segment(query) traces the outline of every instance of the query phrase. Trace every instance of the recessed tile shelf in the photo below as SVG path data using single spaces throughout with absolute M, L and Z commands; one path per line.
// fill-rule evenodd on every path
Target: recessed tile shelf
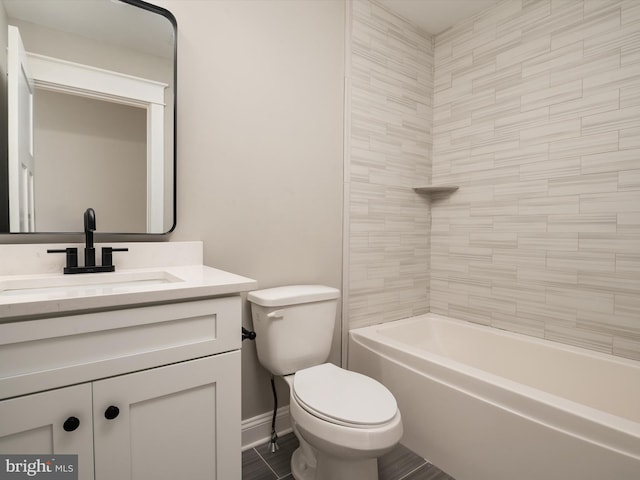
M 448 193 L 456 191 L 460 187 L 453 185 L 427 185 L 429 186 L 416 187 L 412 188 L 418 193 L 423 193 L 427 194 L 438 193 Z

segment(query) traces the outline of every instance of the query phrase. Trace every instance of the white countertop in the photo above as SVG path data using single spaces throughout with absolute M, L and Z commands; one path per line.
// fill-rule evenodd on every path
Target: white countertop
M 179 260 L 173 255 L 170 261 L 162 261 L 162 257 L 154 262 L 145 261 L 137 264 L 127 257 L 129 265 L 141 266 L 141 268 L 118 268 L 118 258 L 114 259 L 117 272 L 62 275 L 62 264 L 52 272 L 50 267 L 42 272 L 2 275 L 6 272 L 0 270 L 0 322 L 236 294 L 258 288 L 255 280 L 200 264 L 176 265 Z M 64 255 L 42 255 L 43 250 L 52 245 L 37 246 L 27 257 L 37 255 L 42 260 L 64 262 Z M 175 249 L 197 250 L 203 246 L 198 242 L 176 242 Z M 171 249 L 171 243 L 166 243 L 160 249 Z M 187 260 L 199 260 L 197 252 Z M 133 251 L 143 247 L 141 244 L 134 245 Z M 151 250 L 159 248 L 157 244 L 151 245 Z
M 98 276 L 101 282 L 92 288 L 90 284 L 80 292 L 75 289 L 65 292 L 63 288 L 58 288 L 49 292 L 25 293 L 18 295 L 0 296 L 0 322 L 68 313 L 127 307 L 138 305 L 176 301 L 215 296 L 236 294 L 254 289 L 257 285 L 256 281 L 251 279 L 202 265 L 189 266 L 167 267 L 160 269 L 141 269 L 121 270 L 115 274 L 153 273 L 161 271 L 179 279 L 171 282 L 145 285 L 143 281 L 141 285 L 109 286 L 110 273 L 80 274 L 74 275 L 74 280 L 95 280 Z M 39 280 L 50 278 L 54 282 L 61 274 L 32 275 L 0 277 L 0 290 L 4 281 L 28 280 L 32 278 Z

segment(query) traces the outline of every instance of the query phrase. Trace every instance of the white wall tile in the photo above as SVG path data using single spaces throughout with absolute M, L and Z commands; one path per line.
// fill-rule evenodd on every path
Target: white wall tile
M 561 28 L 551 34 L 551 43 L 552 49 L 557 49 L 576 42 L 585 40 L 602 33 L 606 33 L 617 30 L 620 26 L 620 9 L 615 7 L 615 1 L 613 7 L 606 10 L 593 12 L 585 10 L 583 18 L 577 18 L 572 25 Z M 606 3 L 611 4 L 611 2 Z
M 435 78 L 434 105 L 439 106 L 433 132 L 433 181 L 459 184 L 462 188 L 450 196 L 447 204 L 432 204 L 431 247 L 431 309 L 445 314 L 628 357 L 640 358 L 640 324 L 628 320 L 638 314 L 640 235 L 640 8 L 629 0 L 561 0 L 524 2 L 507 0 L 465 23 L 464 29 L 453 29 L 435 38 Z M 480 102 L 469 95 L 469 81 L 472 91 L 496 93 L 493 105 L 488 94 Z M 467 189 L 492 192 L 477 200 L 463 192 Z M 489 293 L 472 291 L 468 285 L 490 284 Z
M 615 172 L 631 170 L 637 167 L 640 156 L 640 149 L 630 148 L 632 149 L 621 149 L 618 151 L 603 153 L 599 153 L 588 155 L 582 155 L 580 163 L 581 164 L 580 171 L 584 174 L 610 172 Z
M 387 321 L 427 312 L 429 303 L 429 205 L 427 199 L 413 191 L 412 187 L 427 183 L 431 172 L 433 61 L 432 39 L 406 21 L 368 0 L 354 0 L 352 16 L 351 72 L 352 96 L 350 122 L 351 126 L 348 177 L 350 196 L 346 200 L 349 204 L 349 293 L 348 300 L 349 326 L 354 327 Z
M 610 214 L 585 214 L 563 215 L 548 215 L 546 223 L 547 227 L 546 232 L 566 232 L 589 233 L 587 232 L 614 234 L 617 232 L 618 218 L 616 213 Z
M 429 310 L 484 324 L 633 358 L 640 358 L 640 300 L 640 69 L 640 3 L 635 0 L 506 0 L 431 39 L 411 25 L 370 0 L 353 1 L 351 136 L 349 157 L 350 267 L 349 325 L 353 327 L 396 319 Z M 460 185 L 459 191 L 426 199 L 410 190 L 412 185 L 429 182 Z
M 546 267 L 551 270 L 556 270 L 566 272 L 573 272 L 577 275 L 577 271 L 606 272 L 614 272 L 616 267 L 616 258 L 615 254 L 604 251 L 596 252 L 579 250 L 574 252 L 560 251 L 551 251 L 547 252 L 546 261 Z
M 617 110 L 612 110 L 582 117 L 582 135 L 591 135 L 604 132 L 617 131 L 630 128 L 636 128 L 640 127 L 640 105 L 626 108 L 621 108 Z M 640 84 L 640 74 L 638 77 L 638 84 Z

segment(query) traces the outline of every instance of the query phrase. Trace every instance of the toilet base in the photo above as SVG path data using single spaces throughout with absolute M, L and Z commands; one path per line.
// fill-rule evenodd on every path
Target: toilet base
M 294 451 L 291 461 L 291 468 L 292 474 L 295 480 L 378 480 L 378 467 L 376 458 L 370 459 L 358 459 L 348 460 L 331 456 L 318 451 L 315 466 L 308 463 L 302 449 L 299 448 Z
M 315 466 L 309 465 L 306 461 L 303 454 L 301 449 L 297 448 L 293 453 L 291 460 L 291 471 L 292 475 L 295 480 L 315 480 L 316 476 L 316 470 Z

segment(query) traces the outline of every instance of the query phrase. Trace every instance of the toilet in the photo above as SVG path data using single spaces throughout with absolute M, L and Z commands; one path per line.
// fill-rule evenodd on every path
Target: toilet
M 339 290 L 321 285 L 293 285 L 249 292 L 258 358 L 261 364 L 275 376 L 282 376 L 290 388 L 290 419 L 300 445 L 291 458 L 291 469 L 295 480 L 374 480 L 378 479 L 377 458 L 389 451 L 399 442 L 403 432 L 401 416 L 395 399 L 389 390 L 374 379 L 361 374 L 343 369 L 327 362 L 331 347 Z

